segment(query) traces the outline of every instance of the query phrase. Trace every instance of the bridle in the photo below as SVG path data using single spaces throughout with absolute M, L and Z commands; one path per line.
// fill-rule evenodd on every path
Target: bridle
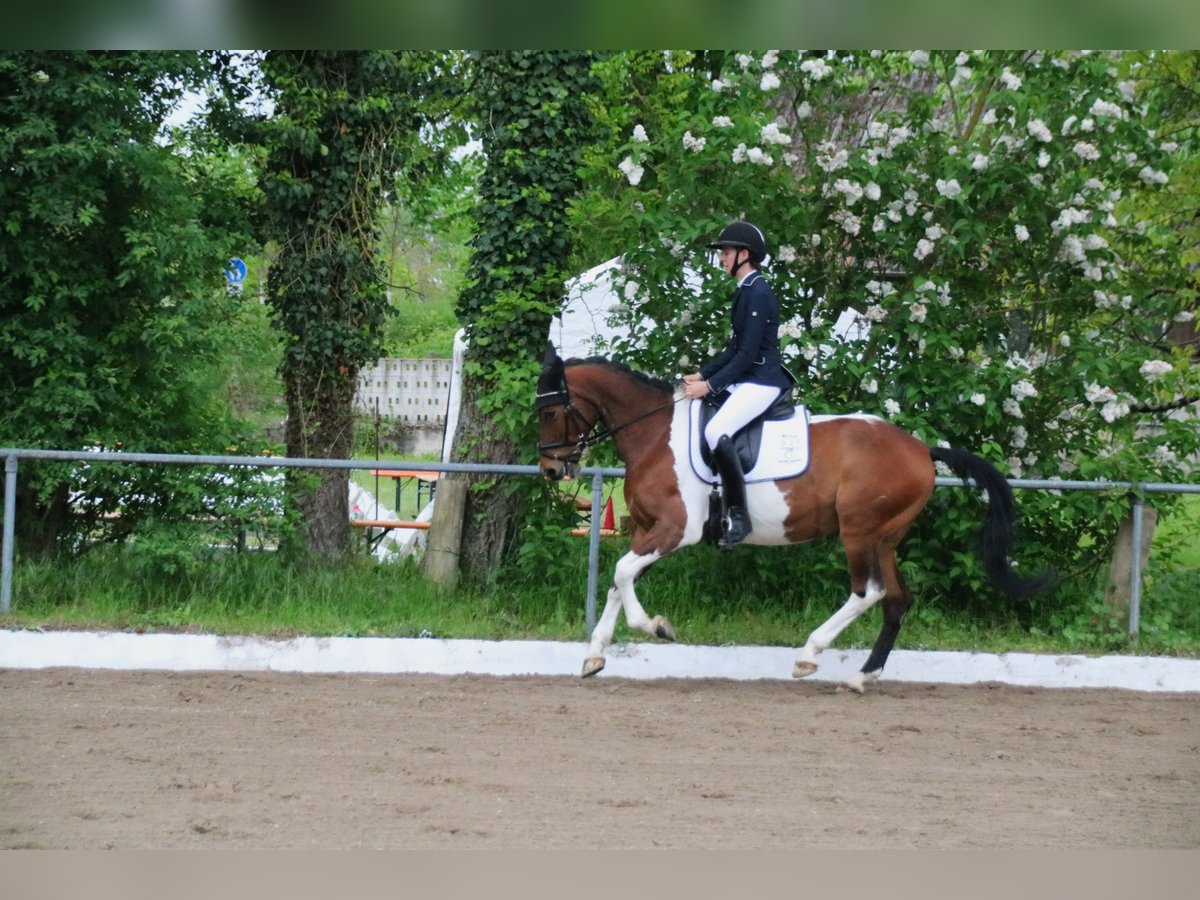
M 684 397 L 677 398 L 653 408 L 615 427 L 605 426 L 595 434 L 591 433 L 601 421 L 589 423 L 572 401 L 565 375 L 561 374 L 559 386 L 555 390 L 538 393 L 535 398 L 535 410 L 539 412 L 551 406 L 563 406 L 563 440 L 538 442 L 538 450 L 541 458 L 563 463 L 577 464 L 588 449 L 657 412 L 672 406 Z M 574 448 L 570 454 L 560 455 L 548 452 L 566 447 Z M 579 422 L 579 429 L 575 437 L 571 438 L 572 420 Z

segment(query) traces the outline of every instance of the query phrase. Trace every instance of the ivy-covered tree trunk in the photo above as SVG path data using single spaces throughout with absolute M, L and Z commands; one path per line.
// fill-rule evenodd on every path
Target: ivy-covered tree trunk
M 459 317 L 467 327 L 469 347 L 465 357 L 462 406 L 453 455 L 456 461 L 507 463 L 528 461 L 534 376 L 543 353 L 551 319 L 560 306 L 571 245 L 567 228 L 567 208 L 580 187 L 581 153 L 591 133 L 591 119 L 584 95 L 592 89 L 591 54 L 585 52 L 509 51 L 478 54 L 475 58 L 476 94 L 487 166 L 479 190 L 476 233 L 466 285 L 458 304 Z M 479 581 L 499 565 L 516 523 L 521 494 L 487 475 L 467 478 L 470 483 L 460 560 L 464 580 Z
M 267 126 L 266 218 L 269 236 L 279 243 L 279 255 L 268 276 L 268 301 L 287 342 L 282 367 L 288 411 L 286 440 L 288 456 L 343 459 L 353 456 L 353 400 L 360 366 L 379 357 L 383 321 L 388 311 L 383 272 L 377 258 L 379 212 L 408 140 L 417 130 L 412 124 L 413 69 L 402 54 L 383 52 L 304 51 L 268 53 L 262 64 L 267 83 L 276 91 L 276 116 Z M 348 470 L 323 468 L 312 473 L 291 472 L 288 501 L 300 529 L 297 542 L 317 557 L 337 557 L 349 551 Z

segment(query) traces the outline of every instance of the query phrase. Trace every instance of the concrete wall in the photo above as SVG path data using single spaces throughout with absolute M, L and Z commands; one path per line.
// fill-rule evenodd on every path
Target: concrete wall
M 385 358 L 361 370 L 355 401 L 356 411 L 372 415 L 377 411 L 381 417 L 420 427 L 437 426 L 439 433 L 446 421 L 453 361 L 446 359 L 417 359 Z

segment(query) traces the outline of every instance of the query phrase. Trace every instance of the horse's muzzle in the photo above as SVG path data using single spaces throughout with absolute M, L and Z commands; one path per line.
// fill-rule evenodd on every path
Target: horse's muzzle
M 549 480 L 555 481 L 572 479 L 578 474 L 579 464 L 568 461 L 549 458 L 543 458 L 540 465 L 542 475 Z

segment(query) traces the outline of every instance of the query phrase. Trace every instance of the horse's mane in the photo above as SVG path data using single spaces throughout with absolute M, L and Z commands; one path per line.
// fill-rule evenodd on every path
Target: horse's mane
M 674 385 L 666 380 L 649 375 L 630 368 L 628 365 L 599 356 L 593 356 L 584 359 L 572 358 L 565 361 L 564 366 L 569 367 L 581 365 L 596 365 L 605 367 L 628 376 L 639 382 L 662 392 L 670 394 L 674 392 Z

